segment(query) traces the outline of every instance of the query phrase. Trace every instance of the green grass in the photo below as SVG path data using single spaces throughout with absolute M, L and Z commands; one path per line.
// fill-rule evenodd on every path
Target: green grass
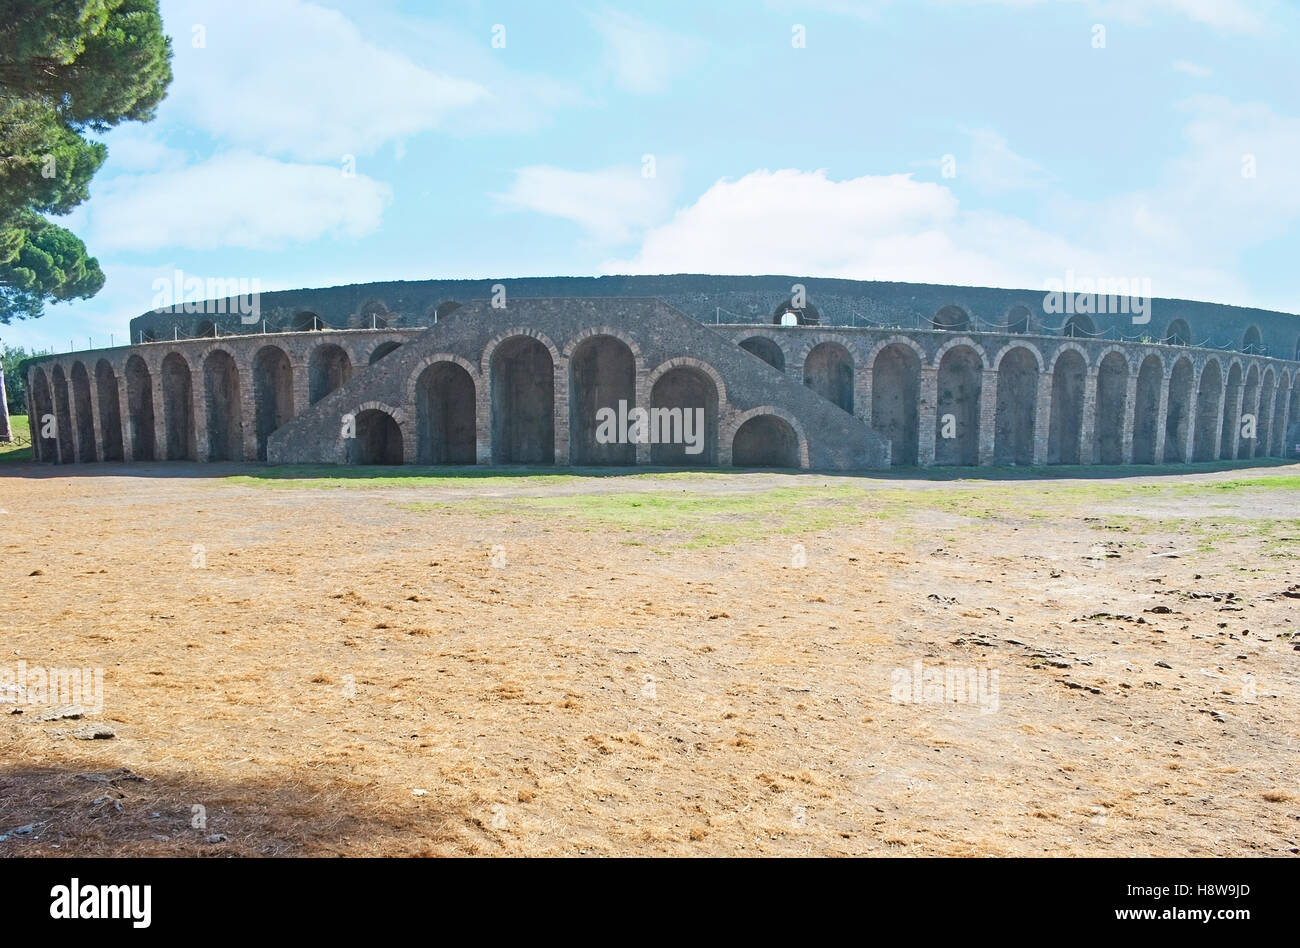
M 0 443 L 0 463 L 14 461 L 32 460 L 33 456 L 30 434 L 29 419 L 27 415 L 10 415 L 10 421 L 11 431 L 15 439 L 14 443 Z

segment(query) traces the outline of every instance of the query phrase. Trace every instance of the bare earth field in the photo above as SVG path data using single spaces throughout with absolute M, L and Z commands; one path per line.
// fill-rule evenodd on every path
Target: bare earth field
M 0 468 L 0 666 L 103 667 L 106 693 L 102 714 L 56 719 L 34 704 L 0 704 L 0 855 L 1248 855 L 1295 856 L 1300 838 L 1300 466 L 1258 467 L 1177 475 L 974 481 L 753 473 L 493 476 L 367 469 L 337 481 L 317 472 L 216 465 L 42 467 L 19 461 Z M 937 695 L 896 683 L 920 667 L 983 676 L 985 693 Z M 109 739 L 78 738 L 85 727 L 110 727 Z

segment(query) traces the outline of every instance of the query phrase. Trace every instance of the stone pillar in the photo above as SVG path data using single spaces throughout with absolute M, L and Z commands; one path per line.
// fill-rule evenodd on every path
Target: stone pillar
M 865 365 L 855 375 L 854 404 L 855 412 L 865 425 L 870 429 L 872 422 L 873 367 L 869 365 Z
M 1226 399 L 1226 381 L 1225 388 L 1221 391 L 1216 413 L 1215 428 L 1213 435 L 1213 452 L 1210 460 L 1216 461 L 1219 459 L 1221 446 L 1223 421 L 1225 415 Z
M 920 373 L 920 403 L 918 407 L 918 462 L 920 466 L 933 466 L 936 457 L 937 386 L 938 368 L 930 365 L 922 365 Z
M 202 462 L 208 462 L 207 407 L 206 381 L 201 361 L 196 371 L 194 364 L 189 364 L 191 383 L 191 415 L 193 422 L 191 435 L 193 442 L 190 447 L 195 460 Z
M 1227 445 L 1220 443 L 1220 453 L 1224 453 L 1225 448 L 1230 460 L 1236 458 L 1240 436 L 1240 427 L 1241 401 L 1244 383 L 1239 383 L 1235 386 L 1225 385 L 1225 417 L 1231 421 Z
M 554 442 L 554 463 L 558 466 L 567 466 L 569 462 L 570 437 L 569 400 L 569 358 L 562 357 L 556 361 L 554 368 L 554 400 L 553 410 Z
M 1095 436 L 1095 429 L 1098 380 L 1098 369 L 1087 370 L 1085 376 L 1085 384 L 1081 407 L 1079 455 L 1080 463 L 1085 465 L 1096 464 L 1098 460 L 1097 454 L 1098 448 Z
M 71 428 L 69 440 L 72 446 L 73 459 L 71 459 L 73 463 L 82 463 L 77 410 L 75 394 L 75 387 L 71 372 L 65 372 L 66 386 L 68 394 L 68 415 Z
M 1251 405 L 1243 405 L 1242 415 L 1249 413 L 1254 415 L 1256 426 L 1256 439 L 1248 442 L 1244 448 L 1239 446 L 1239 451 L 1245 450 L 1244 458 L 1253 458 L 1260 433 L 1260 403 L 1263 386 L 1263 375 L 1259 372 L 1259 379 L 1256 384 L 1255 396 Z
M 95 376 L 88 372 L 88 384 L 93 444 L 96 457 L 90 460 L 104 461 L 105 452 L 105 440 L 102 433 L 97 380 Z
M 1054 376 L 1051 372 L 1045 371 L 1039 374 L 1033 442 L 1033 465 L 1040 466 L 1047 464 Z
M 1287 439 L 1287 433 L 1290 422 L 1290 407 L 1292 387 L 1297 383 L 1293 381 L 1291 386 L 1286 389 L 1286 393 L 1282 400 L 1282 409 L 1280 415 L 1280 422 L 1281 426 L 1276 441 L 1280 446 L 1280 452 L 1279 457 L 1284 458 L 1288 457 L 1290 448 Z M 1278 391 L 1282 390 L 1279 385 Z M 35 437 L 32 442 L 35 443 Z
M 993 465 L 995 444 L 998 371 L 993 369 L 985 368 L 982 374 L 979 413 L 978 464 L 982 466 Z
M 250 357 L 247 372 L 240 372 L 240 407 L 243 459 L 247 461 L 257 461 L 256 412 L 256 388 L 253 364 Z M 269 396 L 275 398 L 274 391 Z
M 1200 379 L 1200 372 L 1194 372 L 1189 395 L 1186 413 L 1186 432 L 1184 437 L 1183 458 L 1183 463 L 1190 463 L 1193 457 L 1195 436 L 1198 423 Z
M 1130 372 L 1127 378 L 1125 408 L 1122 431 L 1122 464 L 1133 464 L 1133 455 L 1137 405 L 1138 377 L 1136 373 Z
M 151 397 L 153 404 L 155 448 L 155 459 L 160 460 L 167 460 L 167 421 L 164 410 L 162 360 L 158 360 L 155 365 L 149 366 L 151 381 Z
M 648 373 L 638 357 L 635 373 L 634 389 L 636 406 L 648 410 L 651 406 L 651 391 L 648 381 Z M 635 444 L 635 465 L 644 466 L 651 464 L 651 444 L 647 442 Z
M 1154 464 L 1163 464 L 1167 429 L 1167 420 L 1169 389 L 1169 375 L 1162 370 L 1161 382 L 1156 414 L 1156 418 L 1154 446 Z

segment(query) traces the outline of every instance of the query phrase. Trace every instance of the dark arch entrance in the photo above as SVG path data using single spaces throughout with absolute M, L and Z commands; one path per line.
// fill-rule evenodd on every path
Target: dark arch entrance
M 133 355 L 127 359 L 125 370 L 127 398 L 128 424 L 131 442 L 133 461 L 155 461 L 155 422 L 151 376 L 144 360 L 139 355 Z
M 429 465 L 453 465 L 474 464 L 476 460 L 476 423 L 475 390 L 472 376 L 461 366 L 452 362 L 437 362 L 425 368 L 417 379 L 416 390 L 417 437 L 417 463 Z
M 493 353 L 491 363 L 491 380 L 492 456 L 495 464 L 555 464 L 554 412 L 554 363 L 549 349 L 537 339 L 527 336 L 515 336 L 500 343 Z
M 124 459 L 119 391 L 116 376 L 108 360 L 100 359 L 96 364 L 95 374 L 103 456 L 104 461 L 120 461 Z
M 1075 315 L 1070 317 L 1064 325 L 1062 335 L 1071 338 L 1091 338 L 1097 335 L 1094 324 L 1091 318 L 1085 315 Z
M 921 361 L 916 352 L 907 345 L 895 343 L 882 348 L 874 361 L 872 376 L 872 428 L 891 441 L 891 463 L 896 466 L 915 466 L 918 461 L 918 413 Z
M 1191 335 L 1189 325 L 1184 319 L 1179 318 L 1173 320 L 1168 324 L 1163 341 L 1167 345 L 1187 346 L 1191 345 Z
M 239 373 L 232 357 L 222 349 L 210 353 L 204 364 L 204 385 L 206 400 L 207 458 L 211 461 L 243 459 L 241 406 Z
M 75 462 L 74 442 L 71 417 L 69 385 L 62 367 L 56 364 L 52 371 L 53 387 L 59 456 L 62 463 L 71 463 Z
M 967 312 L 959 306 L 953 305 L 948 305 L 940 308 L 931 321 L 933 329 L 943 331 L 954 331 L 965 332 L 970 330 L 970 318 Z
M 403 446 L 400 428 L 394 418 L 386 412 L 376 409 L 367 409 L 355 416 L 356 436 L 349 444 L 349 462 L 358 465 L 401 465 L 403 461 Z
M 804 385 L 850 414 L 853 412 L 854 385 L 854 373 L 853 360 L 847 349 L 837 343 L 825 342 L 814 347 L 807 355 L 804 365 Z
M 777 468 L 798 468 L 800 459 L 798 438 L 792 426 L 783 419 L 773 415 L 757 415 L 743 423 L 734 435 L 732 453 L 732 467 Z
M 293 371 L 288 355 L 277 346 L 269 345 L 260 349 L 254 357 L 253 368 L 257 459 L 264 462 L 267 458 L 267 441 L 272 433 L 293 418 L 294 410 L 293 387 Z
M 979 427 L 979 407 L 982 383 L 982 363 L 978 354 L 971 347 L 958 345 L 948 350 L 942 358 L 938 373 L 938 393 L 935 424 L 935 464 L 940 465 L 978 465 Z
M 1127 393 L 1129 370 L 1128 361 L 1119 352 L 1110 352 L 1103 358 L 1099 367 L 1094 420 L 1097 461 L 1102 464 L 1123 464 L 1123 432 L 1127 409 Z
M 1161 420 L 1159 416 L 1159 399 L 1163 375 L 1163 365 L 1159 356 L 1151 355 L 1144 359 L 1139 369 L 1134 417 L 1133 463 L 1146 464 L 1157 463 L 1156 442 Z
M 1216 439 L 1220 432 L 1220 412 L 1223 389 L 1223 379 L 1221 370 L 1217 361 L 1211 360 L 1203 367 L 1198 391 L 1192 461 L 1210 461 L 1215 459 Z
M 652 417 L 655 410 L 671 412 L 681 411 L 683 431 L 690 412 L 696 443 L 702 437 L 702 446 L 698 453 L 687 453 L 688 443 L 652 443 L 650 454 L 651 464 L 663 466 L 716 466 L 718 462 L 717 442 L 718 438 L 718 394 L 716 384 L 706 373 L 690 366 L 677 366 L 665 372 L 655 381 L 650 394 Z M 694 431 L 695 425 L 699 418 L 699 409 L 703 409 L 703 432 Z
M 368 364 L 372 365 L 401 347 L 401 343 L 393 341 L 389 341 L 380 344 L 373 350 L 369 357 Z
M 740 347 L 751 353 L 779 371 L 785 372 L 785 359 L 783 350 L 774 340 L 760 335 L 746 339 L 739 343 Z
M 1054 368 L 1048 446 L 1048 464 L 1081 464 L 1080 443 L 1083 419 L 1083 401 L 1086 372 L 1086 364 L 1083 357 L 1076 350 L 1065 350 L 1059 354 Z
M 1275 376 L 1271 368 L 1265 372 L 1261 388 L 1259 406 L 1258 433 L 1254 455 L 1256 457 L 1268 457 L 1273 421 L 1273 409 L 1275 382 Z
M 314 404 L 345 384 L 350 380 L 352 370 L 351 361 L 346 351 L 336 344 L 323 344 L 313 349 L 309 362 L 309 404 Z
M 165 431 L 166 435 L 165 460 L 178 460 L 195 459 L 191 371 L 185 359 L 179 353 L 170 353 L 162 363 L 162 383 Z
M 603 432 L 597 417 L 604 410 L 612 411 L 616 420 L 613 429 L 617 432 L 621 401 L 629 413 L 636 405 L 635 380 L 635 357 L 625 342 L 613 336 L 598 335 L 582 340 L 570 359 L 570 463 L 576 465 L 635 465 L 637 444 L 614 440 L 602 444 L 597 435 Z M 607 435 L 611 426 L 605 425 L 603 430 Z
M 32 374 L 32 413 L 30 423 L 33 443 L 37 446 L 36 453 L 40 460 L 46 462 L 55 462 L 59 461 L 57 437 L 45 437 L 44 433 L 47 429 L 47 420 L 54 416 L 52 393 L 45 372 L 38 368 Z
M 997 374 L 997 397 L 995 423 L 994 463 L 1000 465 L 1032 466 L 1034 459 L 1034 446 L 1038 389 L 1040 373 L 1039 364 L 1034 354 L 1028 348 L 1018 347 L 1009 351 L 1002 357 Z
M 1238 442 L 1237 459 L 1244 459 L 1252 457 L 1258 437 L 1258 406 L 1260 379 L 1259 371 L 1257 366 L 1253 365 L 1247 370 L 1239 416 L 1236 421 L 1238 428 Z M 1256 415 L 1256 438 L 1246 438 L 1240 436 L 1244 418 L 1248 414 Z
M 1187 460 L 1185 456 L 1189 417 L 1191 409 L 1193 374 L 1191 362 L 1185 358 L 1179 358 L 1169 379 L 1168 400 L 1165 421 L 1165 442 L 1164 459 L 1165 463 L 1183 463 Z
M 1031 314 L 1029 308 L 1021 304 L 1017 304 L 1008 311 L 1006 323 L 1006 332 L 1013 334 L 1028 334 L 1031 329 Z
M 1235 440 L 1238 430 L 1242 393 L 1242 371 L 1240 365 L 1235 363 L 1229 368 L 1224 397 L 1224 405 L 1220 441 L 1219 460 L 1232 460 L 1235 456 Z
M 97 460 L 97 447 L 95 439 L 93 411 L 91 397 L 89 375 L 83 363 L 79 361 L 74 363 L 71 372 L 72 390 L 76 414 L 76 431 L 80 462 L 93 462 Z

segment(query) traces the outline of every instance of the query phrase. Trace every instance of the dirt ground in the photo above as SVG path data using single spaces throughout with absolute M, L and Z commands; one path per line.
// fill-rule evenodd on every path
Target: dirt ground
M 103 667 L 103 713 L 61 719 L 12 690 L 0 710 L 0 855 L 1183 855 L 1296 855 L 1300 836 L 1300 625 L 1300 466 L 1252 468 L 1189 475 L 981 482 L 772 474 L 406 478 L 329 481 L 266 479 L 256 466 L 178 465 L 46 467 L 17 462 L 0 471 L 0 667 Z M 972 694 L 910 686 L 918 665 L 986 683 Z M 81 740 L 84 727 L 109 727 L 113 738 Z

